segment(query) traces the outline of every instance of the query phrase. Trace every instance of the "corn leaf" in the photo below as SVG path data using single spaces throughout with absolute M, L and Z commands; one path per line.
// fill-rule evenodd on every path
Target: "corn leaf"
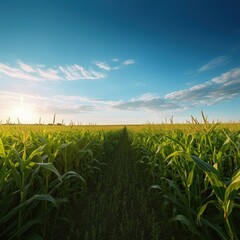
M 52 163 L 38 163 L 36 164 L 43 168 L 52 172 L 55 173 L 59 180 L 62 181 L 62 177 L 59 172 Z

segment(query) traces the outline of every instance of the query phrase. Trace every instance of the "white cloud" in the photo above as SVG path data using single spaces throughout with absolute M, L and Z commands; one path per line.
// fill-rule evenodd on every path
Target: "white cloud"
M 62 80 L 63 78 L 58 75 L 58 71 L 53 69 L 49 69 L 43 70 L 39 68 L 37 68 L 37 71 L 42 78 L 48 80 Z
M 210 105 L 223 100 L 230 99 L 239 95 L 240 95 L 240 68 L 235 68 L 221 75 L 201 84 L 196 85 L 190 88 L 185 89 L 169 93 L 165 97 L 165 99 L 181 103 L 190 106 Z
M 230 58 L 231 57 L 225 56 L 221 56 L 219 57 L 218 57 L 212 60 L 206 64 L 199 68 L 199 70 L 200 72 L 207 71 L 211 69 L 213 69 L 224 65 L 228 63 Z
M 14 109 L 16 109 L 22 105 L 25 106 L 30 106 L 34 111 L 34 121 L 37 123 L 39 116 L 53 115 L 54 113 L 58 115 L 74 115 L 85 112 L 90 112 L 96 110 L 98 106 L 95 106 L 98 101 L 90 98 L 79 97 L 75 96 L 52 96 L 50 97 L 34 95 L 18 93 L 19 92 L 4 91 L 0 91 L 0 103 L 1 119 L 3 116 L 3 120 L 9 117 L 13 118 L 15 114 Z M 17 121 L 17 119 L 12 119 L 12 121 Z
M 54 99 L 59 101 L 70 102 L 74 104 L 75 103 L 86 103 L 99 104 L 106 105 L 110 106 L 117 103 L 117 101 L 103 100 L 101 99 L 91 98 L 83 96 L 79 96 L 63 95 L 57 95 L 53 97 L 55 98 Z
M 117 110 L 150 112 L 163 113 L 174 113 L 192 108 L 198 106 L 210 105 L 222 101 L 236 97 L 240 95 L 240 68 L 235 68 L 217 77 L 203 83 L 195 85 L 191 87 L 177 91 L 169 93 L 162 97 L 155 93 L 145 93 L 140 96 L 125 100 L 118 100 L 114 101 L 90 98 L 81 96 L 72 96 L 60 95 L 53 98 L 56 101 L 64 105 L 65 104 L 75 106 L 83 105 L 92 106 L 91 110 L 103 110 L 107 112 Z
M 148 101 L 160 98 L 158 94 L 156 93 L 146 93 L 142 95 L 141 96 L 139 99 L 139 100 Z
M 24 103 L 32 106 L 38 114 L 36 120 L 40 117 L 48 114 L 50 120 L 55 112 L 59 117 L 63 115 L 65 120 L 73 117 L 82 119 L 81 117 L 85 115 L 98 114 L 104 116 L 112 112 L 120 115 L 125 114 L 128 110 L 130 115 L 134 112 L 141 115 L 146 113 L 157 114 L 173 114 L 197 107 L 199 107 L 213 104 L 240 96 L 240 67 L 231 70 L 200 84 L 197 84 L 191 87 L 168 93 L 164 96 L 160 96 L 156 93 L 146 93 L 139 96 L 124 100 L 108 100 L 93 98 L 82 96 L 57 95 L 53 96 L 41 96 L 32 94 L 25 94 L 8 91 L 0 91 L 0 110 L 2 114 L 1 117 L 10 116 L 4 113 L 8 111 L 7 110 L 17 106 L 20 98 L 24 100 Z M 73 66 L 61 67 L 62 71 L 66 71 L 65 75 L 69 75 L 69 79 L 75 79 L 81 77 L 85 77 L 90 74 L 87 70 L 87 74 L 80 66 Z M 49 74 L 58 74 L 50 72 Z
M 235 78 L 239 78 L 240 76 L 240 68 L 235 68 L 227 72 L 222 74 L 221 76 L 213 78 L 212 81 L 212 82 L 217 83 L 219 84 L 224 83 L 230 80 Z
M 235 68 L 212 79 L 203 83 L 195 85 L 189 88 L 184 89 L 168 93 L 163 98 L 159 96 L 155 93 L 147 93 L 137 98 L 133 98 L 129 100 L 122 100 L 111 107 L 123 110 L 128 110 L 151 111 L 160 112 L 164 111 L 167 112 L 168 110 L 173 111 L 180 111 L 184 110 L 198 106 L 211 105 L 221 101 L 234 98 L 235 97 L 240 96 L 240 68 Z
M 47 104 L 49 105 L 45 105 L 43 109 L 41 106 L 38 106 L 37 110 L 40 112 L 50 113 L 54 114 L 69 115 L 73 114 L 75 115 L 80 113 L 87 112 L 95 110 L 93 106 L 89 105 L 72 105 L 66 104 L 59 106 L 60 105 Z
M 65 66 L 67 67 L 60 66 L 59 69 L 65 74 L 65 78 L 68 80 L 77 80 L 86 79 L 91 80 L 105 78 L 106 76 L 106 74 L 99 72 L 95 71 L 92 69 L 87 70 L 81 66 L 75 64 L 71 66 Z
M 112 70 L 111 69 L 111 67 L 107 64 L 105 62 L 97 61 L 95 63 L 97 67 L 100 67 L 98 68 L 108 71 Z
M 174 102 L 166 100 L 162 98 L 156 94 L 151 93 L 147 93 L 137 98 L 133 98 L 129 100 L 119 102 L 113 105 L 112 104 L 112 108 L 123 110 L 138 111 L 149 111 L 153 112 L 164 111 L 180 110 L 181 106 Z
M 11 67 L 5 64 L 0 63 L 0 73 L 4 73 L 3 74 L 8 76 L 12 78 L 22 79 L 24 80 L 37 81 L 41 81 L 44 80 L 40 77 L 30 73 L 23 71 L 22 69 Z
M 240 96 L 240 67 L 230 70 L 218 76 L 200 84 L 196 84 L 190 87 L 169 93 L 164 96 L 160 96 L 156 93 L 145 93 L 140 96 L 122 100 L 108 100 L 78 96 L 59 95 L 48 97 L 44 97 L 36 95 L 30 95 L 4 91 L 0 91 L 0 109 L 6 109 L 6 106 L 13 105 L 19 102 L 19 97 L 20 95 L 30 104 L 34 103 L 39 113 L 51 114 L 55 113 L 60 114 L 77 114 L 81 112 L 86 112 L 103 111 L 107 112 L 121 110 L 130 111 L 162 113 L 177 112 L 192 108 L 198 106 L 210 105 L 222 101 Z M 8 65 L 0 63 L 0 73 L 12 77 L 22 79 L 35 81 L 52 80 L 57 80 L 61 81 L 65 80 L 94 79 L 98 79 L 106 77 L 105 73 L 94 71 L 92 68 L 88 69 L 76 64 L 68 66 L 63 66 L 51 68 L 32 66 L 29 65 L 25 66 L 19 64 L 20 68 L 12 67 Z M 30 66 L 35 72 L 29 72 L 30 69 L 26 66 Z
M 132 64 L 133 64 L 136 62 L 132 59 L 130 59 L 122 62 L 122 64 L 117 64 L 119 61 L 119 59 L 115 58 L 116 59 L 112 59 L 111 65 L 105 62 L 101 61 L 97 61 L 93 62 L 96 66 L 102 70 L 107 71 L 117 70 L 125 66 Z
M 32 99 L 41 101 L 43 100 L 47 100 L 48 98 L 37 95 L 32 95 L 15 92 L 7 91 L 0 91 L 0 97 L 4 99 L 19 99 L 19 96 L 23 97 L 27 99 Z
M 123 65 L 127 65 L 134 64 L 136 62 L 132 59 L 128 59 L 130 60 L 127 60 L 122 63 Z
M 35 71 L 31 66 L 20 61 L 18 61 L 18 63 L 21 69 L 26 72 L 31 73 L 35 72 Z
M 26 64 L 19 60 L 18 63 L 19 67 L 14 67 L 1 63 L 0 64 L 0 73 L 13 78 L 31 81 L 51 81 L 53 80 L 58 81 L 63 80 L 61 81 L 67 80 L 71 81 L 72 80 L 80 80 L 84 79 L 89 80 L 105 78 L 107 75 L 104 73 L 96 71 L 90 68 L 88 69 L 76 64 L 69 66 L 56 66 L 53 68 L 48 68 L 44 65 L 38 65 L 34 66 Z

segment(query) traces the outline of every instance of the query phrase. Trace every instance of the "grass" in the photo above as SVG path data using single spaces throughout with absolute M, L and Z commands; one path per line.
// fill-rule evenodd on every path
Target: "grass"
M 240 239 L 239 227 L 240 187 L 239 173 L 240 163 L 240 124 L 221 124 L 209 123 L 203 114 L 203 123 L 199 123 L 196 119 L 192 118 L 192 123 L 180 125 L 174 124 L 132 126 L 86 126 L 0 125 L 0 239 L 98 239 L 155 239 L 179 239 L 179 235 L 185 239 Z

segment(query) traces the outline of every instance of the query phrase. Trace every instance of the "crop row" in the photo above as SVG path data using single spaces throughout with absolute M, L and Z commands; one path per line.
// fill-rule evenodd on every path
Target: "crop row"
M 202 124 L 195 123 L 192 127 L 193 131 L 186 131 L 177 129 L 165 131 L 157 130 L 144 130 L 140 132 L 133 131 L 131 134 L 132 144 L 136 151 L 138 156 L 138 162 L 148 174 L 149 178 L 148 182 L 155 183 L 151 185 L 152 191 L 158 191 L 158 196 L 163 206 L 158 210 L 165 213 L 165 218 L 170 220 L 166 223 L 176 229 L 180 226 L 190 233 L 190 239 L 202 238 L 211 239 L 220 238 L 225 240 L 230 239 L 240 239 L 240 194 L 239 190 L 240 186 L 240 130 L 231 130 L 222 127 L 217 124 L 209 124 L 206 122 Z
M 66 233 L 67 227 L 71 223 L 67 213 L 71 208 L 69 200 L 80 197 L 84 192 L 87 186 L 93 184 L 97 180 L 97 176 L 101 173 L 107 153 L 111 152 L 117 141 L 119 133 L 115 131 L 73 131 L 41 131 L 17 130 L 15 131 L 5 130 L 0 133 L 0 239 L 53 239 L 53 236 L 64 224 Z
M 158 240 L 162 233 L 167 239 L 171 238 L 170 232 L 177 232 L 171 236 L 182 233 L 185 239 L 240 239 L 240 136 L 239 125 L 233 125 L 209 124 L 203 116 L 204 125 L 193 119 L 193 124 L 181 125 L 167 124 L 163 126 L 150 126 L 151 128 L 131 126 L 123 131 L 118 128 L 93 129 L 53 126 L 49 127 L 39 126 L 5 126 L 0 129 L 0 239 L 28 239 L 32 240 L 51 239 L 87 239 L 101 239 L 109 233 L 116 239 L 115 231 L 127 237 L 130 233 L 137 238 L 147 236 Z M 113 220 L 107 221 L 106 211 L 113 219 L 117 213 L 117 220 L 112 227 Z M 138 225 L 146 227 L 139 232 L 131 232 L 134 228 L 139 231 Z M 114 200 L 110 204 L 109 197 Z M 138 206 L 138 212 L 133 206 Z M 83 211 L 84 206 L 88 208 Z

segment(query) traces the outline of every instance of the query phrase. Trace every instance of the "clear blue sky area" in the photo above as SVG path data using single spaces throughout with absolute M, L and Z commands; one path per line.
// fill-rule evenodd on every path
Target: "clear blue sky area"
M 33 123 L 38 121 L 49 122 L 55 113 L 58 121 L 105 124 L 145 123 L 149 122 L 160 123 L 173 116 L 176 122 L 186 122 L 192 115 L 200 118 L 201 109 L 211 120 L 230 121 L 240 121 L 240 2 L 236 0 L 114 0 L 34 0 L 0 0 L 0 121 L 5 122 L 9 117 L 11 122 Z

